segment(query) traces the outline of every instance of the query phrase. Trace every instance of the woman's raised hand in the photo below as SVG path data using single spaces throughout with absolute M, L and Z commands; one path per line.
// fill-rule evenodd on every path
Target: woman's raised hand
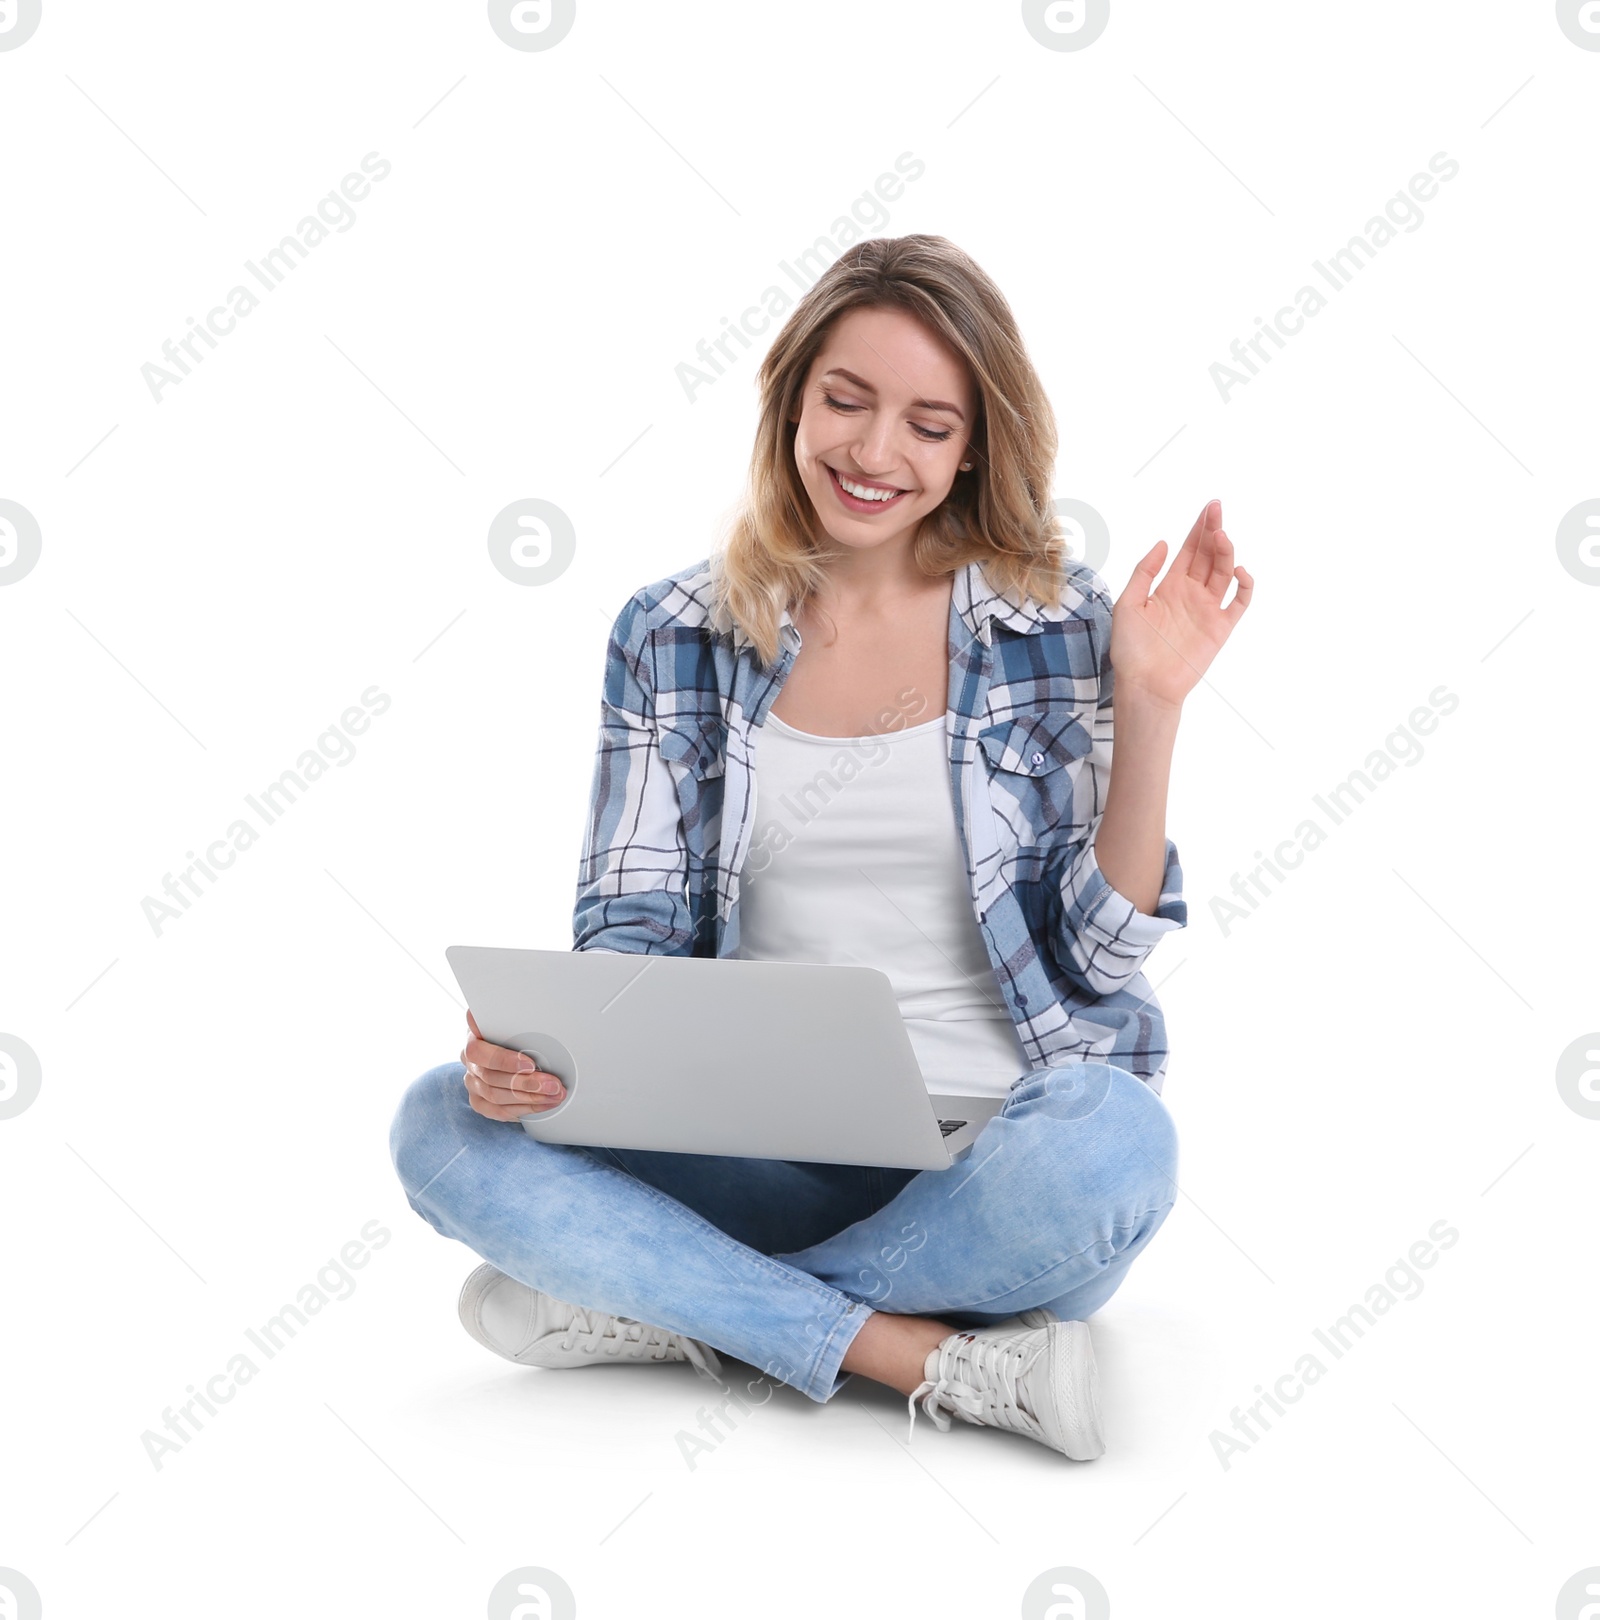
M 536 1069 L 525 1054 L 485 1041 L 470 1010 L 466 1013 L 471 1035 L 459 1057 L 465 1067 L 465 1084 L 471 1107 L 488 1119 L 511 1122 L 528 1114 L 547 1111 L 565 1098 L 565 1087 L 556 1075 Z
M 1199 681 L 1251 601 L 1254 580 L 1242 566 L 1235 568 L 1231 543 L 1222 527 L 1221 500 L 1213 500 L 1202 510 L 1165 577 L 1152 593 L 1151 587 L 1163 564 L 1167 543 L 1160 540 L 1135 568 L 1126 589 L 1114 605 L 1110 655 L 1116 696 L 1136 694 L 1176 708 Z M 1232 579 L 1239 581 L 1235 598 L 1226 609 L 1220 605 Z

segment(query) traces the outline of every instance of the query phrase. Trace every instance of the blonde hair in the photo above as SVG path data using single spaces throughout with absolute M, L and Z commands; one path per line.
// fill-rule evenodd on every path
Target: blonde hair
M 892 308 L 908 312 L 941 337 L 968 366 L 979 400 L 968 453 L 973 472 L 958 474 L 947 498 L 920 522 L 912 557 L 923 574 L 940 577 L 978 559 L 992 587 L 1009 597 L 1057 604 L 1068 558 L 1052 505 L 1051 489 L 1058 441 L 1055 417 L 1005 298 L 975 260 L 942 236 L 915 234 L 867 240 L 838 260 L 802 298 L 774 340 L 759 368 L 760 411 L 746 489 L 713 562 L 712 624 L 725 633 L 740 626 L 766 666 L 777 660 L 782 613 L 802 605 L 826 576 L 826 555 L 813 536 L 814 511 L 794 458 L 794 410 L 813 362 L 839 318 L 854 308 Z

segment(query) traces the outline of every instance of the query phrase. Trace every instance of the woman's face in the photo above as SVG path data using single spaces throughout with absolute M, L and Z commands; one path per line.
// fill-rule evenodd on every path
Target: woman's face
M 796 414 L 795 459 L 822 530 L 837 544 L 857 551 L 910 542 L 923 518 L 945 499 L 966 456 L 976 408 L 975 389 L 962 359 L 918 319 L 899 309 L 861 308 L 841 316 L 811 366 Z M 840 477 L 860 487 L 901 491 L 887 499 L 859 498 L 840 485 Z

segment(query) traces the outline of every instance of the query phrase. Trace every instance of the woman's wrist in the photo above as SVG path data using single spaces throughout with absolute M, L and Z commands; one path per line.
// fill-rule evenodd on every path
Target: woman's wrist
M 1115 680 L 1113 690 L 1114 708 L 1119 730 L 1126 717 L 1136 714 L 1142 719 L 1152 721 L 1167 719 L 1175 727 L 1182 712 L 1183 698 L 1174 699 L 1132 681 Z

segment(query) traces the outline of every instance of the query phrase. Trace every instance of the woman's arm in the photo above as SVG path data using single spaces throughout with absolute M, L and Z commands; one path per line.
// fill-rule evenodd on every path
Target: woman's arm
M 1153 914 L 1159 901 L 1166 858 L 1166 808 L 1173 751 L 1184 698 L 1199 680 L 1250 603 L 1254 581 L 1245 569 L 1234 567 L 1232 545 L 1221 525 L 1221 502 L 1211 501 L 1205 506 L 1159 587 L 1151 589 L 1167 544 L 1162 540 L 1140 561 L 1114 610 L 1110 655 L 1115 721 L 1115 742 L 1106 805 L 1095 839 L 1095 855 L 1105 879 L 1143 913 Z M 1239 585 L 1233 601 L 1225 610 L 1220 604 L 1235 576 Z
M 1114 682 L 1115 739 L 1106 804 L 1094 840 L 1099 868 L 1112 888 L 1128 898 L 1140 912 L 1153 916 L 1160 900 L 1167 863 L 1166 811 L 1172 758 L 1182 705 L 1172 706 Z
M 1063 973 L 1091 996 L 1103 998 L 1124 990 L 1141 971 L 1152 950 L 1168 934 L 1188 924 L 1177 848 L 1163 830 L 1172 727 L 1141 726 L 1139 713 L 1161 715 L 1131 698 L 1124 704 L 1124 690 L 1110 663 L 1109 646 L 1114 607 L 1108 590 L 1095 591 L 1092 608 L 1100 694 L 1089 726 L 1093 749 L 1072 767 L 1079 777 L 1073 791 L 1072 823 L 1084 829 L 1068 847 L 1058 881 L 1061 908 L 1054 920 L 1057 962 Z M 1137 866 L 1148 859 L 1152 837 L 1157 855 L 1153 866 L 1143 867 L 1149 888 L 1141 894 Z M 1102 848 L 1111 864 L 1110 873 L 1101 867 Z M 1131 722 L 1125 734 L 1121 721 L 1126 707 Z M 1131 863 L 1118 854 L 1124 848 L 1134 851 Z
M 686 894 L 687 857 L 677 791 L 660 749 L 654 697 L 654 647 L 644 592 L 627 602 L 614 624 L 607 651 L 598 742 L 573 915 L 574 950 L 690 955 L 695 933 Z

